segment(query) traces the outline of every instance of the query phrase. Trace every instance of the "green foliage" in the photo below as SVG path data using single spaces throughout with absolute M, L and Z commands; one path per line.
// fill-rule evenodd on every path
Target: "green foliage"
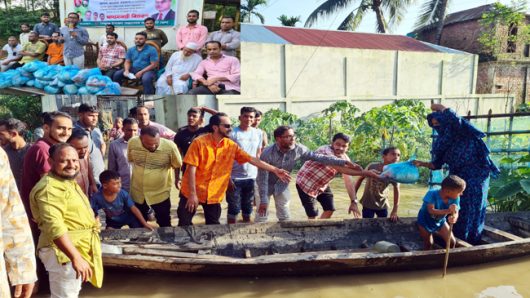
M 267 4 L 267 0 L 248 0 L 241 4 L 241 11 L 240 20 L 241 22 L 252 23 L 251 19 L 254 16 L 258 18 L 260 20 L 261 24 L 265 24 L 265 19 L 263 15 L 261 13 L 257 12 L 257 8 L 260 6 L 266 6 Z
M 23 96 L 12 96 L 2 95 L 0 98 L 0 119 L 11 118 L 15 118 L 20 120 L 26 123 L 30 131 L 42 125 L 40 115 L 42 110 L 42 106 L 41 102 L 40 97 Z
M 288 17 L 287 15 L 283 14 L 276 18 L 281 22 L 282 26 L 296 27 L 296 23 L 300 22 L 300 16 L 294 17 L 295 16 Z
M 10 36 L 16 36 L 17 38 L 20 33 L 20 24 L 25 23 L 29 23 L 32 30 L 34 25 L 40 22 L 40 15 L 45 10 L 39 10 L 33 11 L 27 10 L 23 7 L 17 6 L 16 7 L 12 7 L 8 10 L 4 10 L 0 9 L 0 41 L 4 44 Z M 58 12 L 52 14 L 56 16 L 49 21 L 53 23 L 59 24 Z M 49 12 L 48 10 L 45 11 Z
M 516 159 L 507 157 L 501 158 L 500 163 L 506 167 L 501 170 L 500 176 L 496 179 L 492 180 L 489 191 L 488 198 L 489 201 L 494 210 L 499 212 L 506 211 L 525 211 L 530 210 L 530 169 L 527 164 L 530 163 L 530 154 L 526 154 L 526 155 Z
M 522 44 L 530 42 L 530 26 L 525 23 L 526 2 L 524 0 L 512 1 L 511 7 L 498 2 L 493 4 L 494 7 L 492 11 L 483 14 L 482 18 L 479 22 L 482 28 L 482 32 L 478 39 L 479 43 L 482 45 L 484 54 L 489 55 L 494 58 L 501 58 L 506 51 L 506 47 L 507 43 Z M 517 28 L 517 34 L 510 34 L 510 28 Z
M 397 146 L 402 152 L 402 159 L 407 159 L 417 152 L 417 159 L 430 160 L 431 129 L 427 125 L 426 117 L 428 111 L 424 104 L 418 101 L 408 100 L 400 100 L 390 104 L 376 108 L 359 115 L 360 110 L 348 101 L 338 101 L 320 113 L 304 119 L 298 119 L 295 115 L 283 112 L 277 109 L 271 110 L 264 114 L 260 127 L 269 133 L 269 140 L 274 141 L 272 133 L 275 128 L 280 125 L 290 125 L 295 126 L 299 142 L 313 150 L 325 144 L 329 144 L 333 135 L 339 132 L 345 133 L 351 137 L 350 151 L 352 159 L 364 165 L 381 159 L 381 151 L 384 147 Z

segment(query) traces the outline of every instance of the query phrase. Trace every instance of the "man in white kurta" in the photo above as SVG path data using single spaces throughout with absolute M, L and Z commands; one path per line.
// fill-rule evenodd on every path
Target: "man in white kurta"
M 160 77 L 157 82 L 156 95 L 174 95 L 187 93 L 188 89 L 188 81 L 191 76 L 190 73 L 194 71 L 202 60 L 202 57 L 196 53 L 198 45 L 190 41 L 183 49 L 172 54 L 165 68 L 165 72 Z
M 8 158 L 4 150 L 0 148 L 0 297 L 11 297 L 8 279 L 15 288 L 14 297 L 28 297 L 31 295 L 34 283 L 37 279 L 36 273 L 35 252 L 34 244 L 26 213 L 18 192 L 14 177 L 10 169 Z

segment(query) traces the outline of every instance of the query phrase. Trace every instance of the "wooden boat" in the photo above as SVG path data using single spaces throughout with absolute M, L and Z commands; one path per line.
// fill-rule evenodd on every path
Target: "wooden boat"
M 350 273 L 443 268 L 445 249 L 441 248 L 429 251 L 421 251 L 422 243 L 416 228 L 416 218 L 402 218 L 395 224 L 386 219 L 361 219 L 297 221 L 278 223 L 245 224 L 160 228 L 153 232 L 140 229 L 102 230 L 103 261 L 105 267 L 116 267 L 198 274 L 251 276 Z M 530 212 L 491 213 L 486 216 L 486 227 L 483 234 L 483 244 L 473 246 L 458 239 L 456 248 L 450 250 L 449 267 L 482 263 L 528 255 L 530 255 Z M 374 250 L 374 245 L 381 240 L 398 244 L 400 252 L 381 253 Z

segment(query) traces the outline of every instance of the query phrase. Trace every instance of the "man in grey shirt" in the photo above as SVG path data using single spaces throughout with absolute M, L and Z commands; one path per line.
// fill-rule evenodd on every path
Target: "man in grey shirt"
M 62 27 L 60 29 L 61 36 L 61 40 L 64 40 L 64 51 L 63 53 L 65 65 L 77 65 L 80 69 L 84 69 L 84 47 L 89 41 L 89 35 L 86 29 L 77 26 L 79 21 L 79 17 L 76 13 L 72 12 L 68 14 L 68 26 Z
M 10 119 L 0 121 L 0 144 L 7 154 L 12 172 L 16 182 L 19 192 L 21 188 L 21 180 L 23 176 L 23 165 L 24 157 L 31 146 L 24 140 L 23 136 L 26 126 L 22 121 L 14 118 L 8 118 Z
M 234 30 L 233 27 L 235 23 L 234 18 L 229 16 L 223 16 L 221 20 L 221 30 L 213 32 L 208 36 L 207 41 L 219 41 L 221 44 L 222 54 L 229 56 L 236 56 L 236 51 L 240 46 L 240 32 Z
M 122 188 L 128 191 L 129 193 L 130 189 L 131 165 L 128 160 L 127 153 L 127 148 L 129 139 L 133 137 L 138 136 L 138 122 L 133 118 L 127 118 L 123 120 L 123 136 L 111 142 L 109 147 L 108 160 L 108 169 L 116 172 L 120 175 L 122 184 Z
M 291 173 L 297 161 L 301 161 L 312 160 L 326 165 L 335 166 L 348 168 L 356 170 L 362 170 L 361 167 L 349 161 L 332 156 L 314 153 L 302 144 L 297 144 L 294 129 L 288 126 L 280 126 L 274 130 L 275 143 L 265 148 L 261 154 L 260 159 L 267 163 Z M 260 196 L 260 202 L 255 221 L 258 222 L 265 222 L 268 218 L 268 213 L 269 197 L 273 195 L 275 202 L 276 210 L 276 214 L 279 221 L 286 221 L 290 219 L 290 211 L 289 207 L 290 201 L 290 192 L 288 188 L 288 184 L 283 182 L 272 175 L 268 175 L 267 171 L 258 170 L 257 182 Z
M 83 129 L 88 133 L 89 141 L 90 166 L 92 167 L 92 171 L 97 185 L 100 186 L 99 176 L 105 169 L 105 165 L 103 157 L 105 148 L 98 147 L 98 144 L 105 144 L 102 138 L 102 134 L 98 127 L 97 128 L 99 113 L 97 107 L 86 104 L 81 104 L 78 109 L 79 120 L 74 125 L 74 127 L 78 127 Z
M 40 39 L 44 39 L 48 41 L 49 42 L 51 42 L 51 37 L 54 32 L 59 32 L 59 29 L 56 24 L 50 23 L 50 16 L 48 13 L 44 12 L 43 14 L 42 12 L 40 19 L 41 19 L 41 23 L 36 24 L 33 29 L 33 31 L 37 33 Z

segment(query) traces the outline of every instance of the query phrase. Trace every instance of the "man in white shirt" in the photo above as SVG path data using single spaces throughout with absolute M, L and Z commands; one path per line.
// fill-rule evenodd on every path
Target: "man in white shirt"
M 165 71 L 158 80 L 156 94 L 161 95 L 170 95 L 185 94 L 188 90 L 188 81 L 191 77 L 190 73 L 194 71 L 202 60 L 202 57 L 195 52 L 198 48 L 196 43 L 189 41 L 183 49 L 172 54 L 165 68 Z
M 18 42 L 17 38 L 15 36 L 11 36 L 8 38 L 8 42 L 2 49 L 2 53 L 4 56 L 6 52 L 8 56 L 4 59 L 0 60 L 0 71 L 3 72 L 9 69 L 15 62 L 19 61 L 22 57 L 20 54 L 22 47 Z
M 107 35 L 110 33 L 115 33 L 115 26 L 112 24 L 108 24 L 105 26 L 105 30 L 106 32 L 100 36 L 98 43 L 100 48 L 108 44 L 107 41 Z M 116 41 L 122 41 L 123 43 L 123 38 L 121 38 L 118 34 L 118 39 L 117 37 Z

